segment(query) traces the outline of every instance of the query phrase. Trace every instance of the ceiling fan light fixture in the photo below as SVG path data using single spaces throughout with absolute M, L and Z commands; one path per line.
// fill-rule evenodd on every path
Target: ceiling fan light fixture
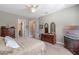
M 30 11 L 34 13 L 35 12 L 36 12 L 37 7 L 38 9 L 38 5 L 26 5 L 26 8 L 27 6 L 30 10 Z
M 35 8 L 31 8 L 31 12 L 34 12 L 32 13 L 36 12 L 36 9 Z

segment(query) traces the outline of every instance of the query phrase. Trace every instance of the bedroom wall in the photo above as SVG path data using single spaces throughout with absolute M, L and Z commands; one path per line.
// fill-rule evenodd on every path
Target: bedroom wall
M 35 36 L 38 40 L 39 38 L 39 19 L 37 18 L 35 18 L 36 23 L 36 27 Z
M 4 26 L 8 25 L 11 26 L 15 26 L 15 22 L 17 22 L 17 20 L 16 20 L 18 16 L 4 12 L 0 11 L 0 26 Z
M 0 12 L 0 26 L 11 26 L 9 27 L 14 26 L 15 26 L 16 30 L 16 37 L 18 38 L 19 37 L 17 31 L 18 33 L 18 27 L 17 29 L 18 25 L 18 20 L 20 19 L 25 20 L 25 26 L 26 24 L 25 29 L 25 31 L 24 32 L 26 37 L 30 36 L 29 35 L 29 22 L 30 18 L 26 18 L 21 16 L 9 13 L 1 11 Z M 36 28 L 35 33 L 36 37 L 38 37 L 39 31 L 39 19 L 38 18 L 34 18 L 34 19 L 36 22 Z
M 57 12 L 44 16 L 40 17 L 40 24 L 41 24 L 45 25 L 43 24 L 48 23 L 50 25 L 51 22 L 55 22 L 56 26 L 56 39 L 58 43 L 63 43 L 64 40 L 63 35 L 63 30 L 66 25 L 76 24 L 79 25 L 79 6 L 77 5 L 78 6 L 69 7 L 71 8 L 66 8 Z M 40 32 L 45 32 L 42 30 L 44 29 L 40 30 Z M 50 29 L 49 27 L 49 31 L 50 33 Z
M 16 38 L 18 38 L 18 33 L 17 32 L 18 29 L 17 29 L 18 19 L 20 19 L 21 18 L 21 19 L 25 19 L 22 16 L 19 16 L 19 15 L 10 14 L 11 13 L 3 12 L 3 11 L 0 11 L 0 26 L 15 26 L 16 29 L 15 29 L 15 36 L 16 36 Z M 21 17 L 22 17 L 22 18 Z

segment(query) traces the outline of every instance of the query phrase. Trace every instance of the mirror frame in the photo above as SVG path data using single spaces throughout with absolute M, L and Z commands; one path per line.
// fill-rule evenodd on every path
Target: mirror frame
M 48 33 L 48 27 L 49 29 L 48 23 L 45 23 L 44 27 L 45 29 L 45 33 Z
M 53 21 L 50 25 L 50 33 L 55 33 L 56 32 L 55 29 L 55 23 Z

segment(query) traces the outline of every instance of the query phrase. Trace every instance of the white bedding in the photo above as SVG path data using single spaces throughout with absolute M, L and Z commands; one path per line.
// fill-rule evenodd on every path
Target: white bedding
M 8 50 L 6 54 L 13 55 L 25 55 L 32 54 L 30 55 L 36 54 L 34 55 L 40 54 L 44 54 L 45 50 L 45 46 L 44 42 L 41 41 L 37 39 L 31 38 L 26 38 L 24 39 L 22 44 L 20 43 L 22 47 L 13 49 L 9 49 L 7 47 L 7 50 Z M 1 49 L 0 47 L 0 51 L 2 48 L 5 48 L 3 45 Z M 5 52 L 6 49 L 4 49 L 4 52 Z M 8 53 L 9 51 L 10 50 L 10 53 Z M 6 53 L 2 53 L 4 54 Z M 24 43 L 24 44 L 23 45 L 23 43 Z
M 4 39 L 6 44 L 6 46 L 13 48 L 19 48 L 20 47 L 15 40 L 15 39 L 12 38 L 8 36 L 7 35 Z
M 37 39 L 34 39 L 34 38 L 26 38 L 26 39 L 24 39 L 23 43 L 21 45 L 23 47 L 23 49 L 22 48 L 20 49 L 19 50 L 18 49 L 14 51 L 15 53 L 12 54 L 23 54 L 23 55 L 26 55 L 26 54 L 44 54 L 45 53 L 45 44 L 44 44 L 45 43 Z M 23 44 L 24 43 L 24 44 Z M 20 51 L 20 52 L 19 52 Z

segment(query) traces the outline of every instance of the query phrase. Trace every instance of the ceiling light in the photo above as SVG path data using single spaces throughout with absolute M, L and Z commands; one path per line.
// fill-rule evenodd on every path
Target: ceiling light
M 26 5 L 27 8 L 31 10 L 31 12 L 36 12 L 36 10 L 38 6 L 39 5 L 33 5 L 29 4 L 31 5 Z
M 35 8 L 31 8 L 31 11 L 34 12 L 37 10 Z

